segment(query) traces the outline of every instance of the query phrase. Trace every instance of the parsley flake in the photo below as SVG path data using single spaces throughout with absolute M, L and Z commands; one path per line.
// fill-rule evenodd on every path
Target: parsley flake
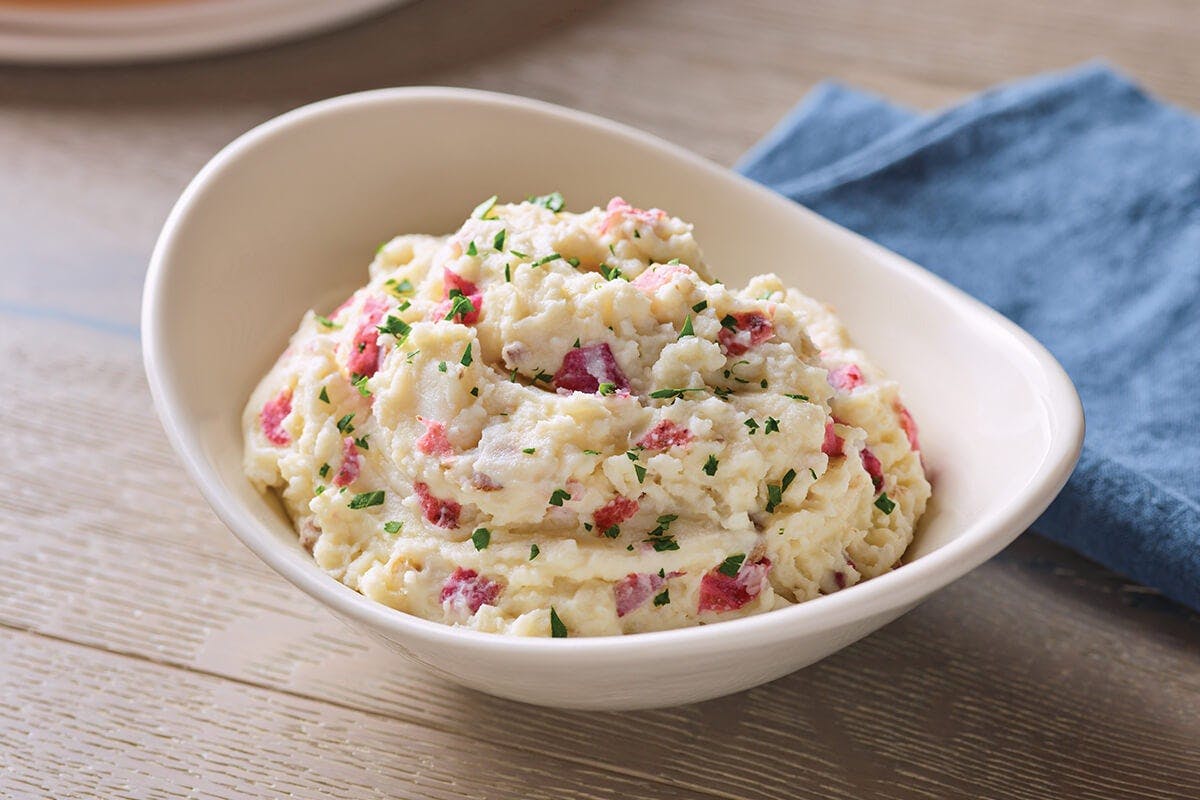
M 478 251 L 475 242 L 472 240 L 469 244 L 466 253 L 469 256 L 478 256 Z
M 368 434 L 358 438 L 354 438 L 354 442 L 356 446 L 364 450 L 369 450 Z
M 503 228 L 501 228 L 499 233 L 496 234 L 496 238 L 492 240 L 492 247 L 493 247 L 503 253 L 504 251 L 504 237 L 508 235 L 508 231 Z
M 875 506 L 885 514 L 891 514 L 894 509 L 895 509 L 896 503 L 888 497 L 886 492 L 883 492 L 875 501 Z
M 694 333 L 691 314 L 685 318 L 685 322 L 677 339 L 681 339 L 687 336 L 694 336 Z
M 479 387 L 475 386 L 477 387 L 473 387 L 470 391 L 470 394 L 475 397 L 479 397 Z
M 376 326 L 380 333 L 393 335 L 397 340 L 397 344 L 402 344 L 411 331 L 411 326 L 395 316 L 389 315 L 386 319 L 383 325 Z
M 319 395 L 319 400 L 327 404 L 331 403 L 330 402 L 326 387 L 323 386 Z
M 403 523 L 399 521 L 389 521 L 384 523 L 384 531 L 389 534 L 394 535 L 398 533 L 402 529 Z
M 535 559 L 539 555 L 540 551 L 539 547 L 536 543 L 531 545 L 530 550 L 529 560 L 531 561 Z
M 506 264 L 504 273 L 506 282 L 511 282 L 511 264 Z
M 679 550 L 679 545 L 672 535 L 651 538 L 647 540 L 653 547 L 656 552 L 673 551 Z
M 543 265 L 563 258 L 561 254 L 555 252 L 548 255 L 535 261 L 530 264 L 531 267 L 539 267 Z
M 817 474 L 814 469 L 810 467 L 809 471 L 814 481 L 818 480 L 818 478 Z
M 472 218 L 483 219 L 488 219 L 488 215 L 492 210 L 498 200 L 498 195 L 493 195 L 474 208 L 471 214 Z
M 527 201 L 535 205 L 539 205 L 546 208 L 551 211 L 557 213 L 563 210 L 565 202 L 562 194 L 556 191 L 547 195 L 527 197 Z
M 321 325 L 329 329 L 341 328 L 342 327 L 325 316 L 319 315 L 315 315 L 315 320 Z
M 799 401 L 808 402 L 810 397 L 802 394 L 784 394 L 785 397 Z
M 536 448 L 530 447 L 528 448 L 523 448 L 522 452 L 526 454 L 532 454 L 536 452 Z
M 665 589 L 653 598 L 653 605 L 657 607 L 670 604 L 669 589 Z
M 649 397 L 656 399 L 679 398 L 683 398 L 687 392 L 699 392 L 706 391 L 706 387 L 700 387 L 696 388 L 669 388 L 656 390 L 650 393 Z
M 319 475 L 322 479 L 328 476 L 330 469 L 330 465 L 327 463 L 323 463 L 318 472 Z
M 720 321 L 721 327 L 736 331 L 738 330 L 737 320 L 732 315 L 726 314 Z
M 779 421 L 773 417 L 768 417 L 763 430 L 765 436 L 773 432 L 779 432 Z
M 604 535 L 609 538 L 614 539 L 620 537 L 620 529 L 618 525 L 613 525 L 604 531 Z
M 366 387 L 370 376 L 364 375 L 360 375 L 353 378 L 352 384 L 362 396 L 367 397 L 371 396 L 371 391 Z
M 667 265 L 679 265 L 680 263 L 680 259 L 678 258 L 672 258 L 667 262 Z
M 718 571 L 730 577 L 736 577 L 746 557 L 744 553 L 739 553 L 726 558 L 718 568 Z
M 585 449 L 582 453 L 589 455 L 600 455 L 599 451 L 589 449 Z
M 555 609 L 551 606 L 550 613 L 550 626 L 552 638 L 568 638 L 568 633 L 567 628 L 557 614 Z
M 797 473 L 794 469 L 789 469 L 785 474 L 781 482 L 781 487 L 782 491 L 786 491 L 794 481 Z
M 472 343 L 469 341 L 459 362 L 464 366 L 469 366 L 473 363 L 472 350 Z
M 470 298 L 463 294 L 460 290 L 455 289 L 450 292 L 451 309 L 444 318 L 446 320 L 451 320 L 457 317 L 465 317 L 477 310 Z
M 441 361 L 438 365 L 438 370 L 443 373 L 447 372 L 448 365 L 445 361 Z
M 337 423 L 337 427 L 340 432 L 344 434 L 352 433 L 354 429 L 352 422 L 355 413 L 352 412 L 339 419 Z
M 470 539 L 478 552 L 486 548 L 490 543 L 491 533 L 487 528 L 480 528 L 475 530 Z
M 579 267 L 581 262 L 578 258 L 572 257 L 566 257 L 565 259 L 572 267 L 577 268 Z
M 327 487 L 323 485 L 318 485 L 314 491 L 315 495 L 321 495 L 325 491 Z
M 534 377 L 534 381 L 539 381 L 549 383 L 553 382 L 554 376 L 539 369 L 537 373 Z
M 703 300 L 692 306 L 692 310 L 697 313 L 704 311 L 708 307 L 707 300 Z
M 564 501 L 572 499 L 572 495 L 563 489 L 555 489 L 549 500 L 549 504 L 555 506 L 559 507 L 563 506 Z
M 572 346 L 575 350 L 581 347 L 581 342 L 580 338 L 577 337 Z
M 524 259 L 529 257 L 528 255 L 522 252 L 514 250 L 510 250 L 510 253 L 516 257 Z
M 399 295 L 410 294 L 415 290 L 414 286 L 410 280 L 406 278 L 399 281 L 393 278 L 384 282 L 384 286 L 390 290 L 394 294 Z
M 640 484 L 644 483 L 647 471 L 645 467 L 639 464 L 635 464 L 634 468 L 637 479 Z
M 598 392 L 602 395 L 610 395 L 615 393 L 617 388 L 615 384 L 611 382 L 601 382 L 598 387 Z
M 381 490 L 357 494 L 349 501 L 348 508 L 356 510 L 384 504 L 385 492 Z
M 744 425 L 749 429 L 749 435 L 754 435 L 757 431 L 759 429 L 759 425 L 755 419 L 751 417 L 744 421 Z
M 716 454 L 710 454 L 706 462 L 703 467 L 703 471 L 710 476 L 714 476 L 719 466 L 719 461 L 715 455 Z
M 610 281 L 618 279 L 624 279 L 623 275 L 618 267 L 611 267 L 605 263 L 601 262 L 598 267 L 600 272 L 605 279 Z

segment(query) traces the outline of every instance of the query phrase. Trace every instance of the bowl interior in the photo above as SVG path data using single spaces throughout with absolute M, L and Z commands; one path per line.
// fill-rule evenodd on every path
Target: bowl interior
M 229 147 L 202 172 L 176 207 L 159 243 L 147 292 L 148 350 L 159 407 L 194 474 L 253 516 L 305 570 L 317 571 L 276 506 L 254 492 L 242 475 L 240 413 L 251 389 L 282 349 L 306 308 L 327 311 L 366 279 L 366 267 L 378 243 L 400 232 L 451 232 L 480 200 L 496 193 L 506 200 L 559 189 L 576 211 L 619 195 L 642 207 L 659 206 L 690 221 L 716 275 L 733 286 L 769 270 L 808 294 L 835 305 L 855 338 L 902 385 L 904 399 L 921 427 L 923 450 L 936 492 L 908 558 L 919 560 L 989 519 L 1012 515 L 1038 482 L 1047 503 L 1066 476 L 1061 463 L 1047 479 L 1047 460 L 1063 461 L 1063 410 L 1071 404 L 1044 351 L 989 311 L 902 259 L 752 184 L 672 146 L 620 126 L 529 101 L 453 90 L 383 90 L 302 109 L 258 129 Z

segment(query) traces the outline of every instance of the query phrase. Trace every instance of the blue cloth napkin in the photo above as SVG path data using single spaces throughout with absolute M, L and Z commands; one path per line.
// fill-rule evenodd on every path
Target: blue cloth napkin
M 1080 465 L 1062 493 L 1034 529 L 1195 609 L 1200 609 L 1200 118 L 1150 98 L 1131 82 L 1104 65 L 1089 66 L 1001 86 L 939 113 L 921 114 L 831 82 L 818 87 L 739 163 L 740 172 L 915 261 L 989 304 L 1036 336 L 1063 364 L 1081 393 L 1088 427 Z

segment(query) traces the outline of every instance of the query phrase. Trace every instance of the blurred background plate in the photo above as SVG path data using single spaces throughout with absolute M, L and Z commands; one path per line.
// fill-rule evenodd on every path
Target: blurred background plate
M 348 23 L 408 0 L 103 0 L 0 0 L 0 61 L 20 63 L 81 64 L 171 59 L 254 47 L 317 32 Z

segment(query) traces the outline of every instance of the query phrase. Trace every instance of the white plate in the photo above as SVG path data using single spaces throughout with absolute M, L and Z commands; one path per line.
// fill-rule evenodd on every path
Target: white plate
M 27 63 L 88 63 L 169 59 L 249 48 L 316 32 L 350 22 L 406 0 L 176 0 L 172 2 L 121 4 L 99 7 L 80 3 L 66 6 L 0 3 L 0 61 Z
M 308 106 L 268 122 L 228 145 L 192 181 L 169 216 L 153 254 L 143 300 L 143 342 L 146 367 L 158 412 L 178 454 L 221 519 L 263 560 L 317 600 L 406 656 L 462 684 L 502 696 L 548 705 L 611 709 L 660 706 L 712 698 L 769 681 L 828 655 L 887 623 L 998 552 L 1036 519 L 1064 484 L 1078 455 L 1083 433 L 1082 408 L 1069 378 L 1044 348 L 1009 321 L 919 267 L 754 183 L 668 143 L 606 120 L 529 100 L 466 90 L 413 87 L 356 94 Z M 905 401 L 922 427 L 922 446 L 934 483 L 934 497 L 902 568 L 842 591 L 781 610 L 708 626 L 619 637 L 538 639 L 480 633 L 419 619 L 367 600 L 317 568 L 278 506 L 255 492 L 242 473 L 241 409 L 252 388 L 283 348 L 302 313 L 362 284 L 376 244 L 399 232 L 449 232 L 484 197 L 519 198 L 556 189 L 578 210 L 620 194 L 641 207 L 660 206 L 692 222 L 716 275 L 736 285 L 767 264 L 792 285 L 835 305 L 857 341 L 904 387 Z

